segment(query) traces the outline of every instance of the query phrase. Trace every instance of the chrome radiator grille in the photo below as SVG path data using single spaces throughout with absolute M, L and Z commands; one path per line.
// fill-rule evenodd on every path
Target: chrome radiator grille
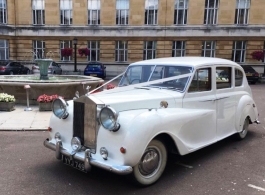
M 96 142 L 98 129 L 97 114 L 97 104 L 87 97 L 85 95 L 84 97 L 80 97 L 79 99 L 74 100 L 73 125 L 73 136 L 79 137 L 81 141 L 82 145 L 83 145 L 88 148 L 90 148 L 92 153 L 95 153 L 96 149 Z

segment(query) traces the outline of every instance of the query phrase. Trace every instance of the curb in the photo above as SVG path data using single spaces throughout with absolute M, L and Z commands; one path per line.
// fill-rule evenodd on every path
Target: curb
M 46 127 L 45 129 L 43 128 L 41 128 L 37 129 L 39 128 L 4 128 L 2 129 L 1 127 L 0 131 L 23 131 L 21 132 L 26 131 L 47 131 Z

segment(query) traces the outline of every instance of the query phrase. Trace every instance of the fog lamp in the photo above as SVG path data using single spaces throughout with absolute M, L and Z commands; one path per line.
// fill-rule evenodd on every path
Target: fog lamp
M 103 159 L 106 160 L 107 160 L 108 156 L 108 152 L 106 148 L 105 147 L 101 147 L 103 148 L 100 148 L 100 153 Z
M 68 103 L 67 105 L 67 103 L 63 98 L 59 97 L 60 98 L 55 99 L 52 104 L 52 108 L 53 112 L 57 118 L 58 117 L 60 119 L 65 119 L 67 118 L 69 114 L 67 110 Z
M 76 151 L 80 150 L 82 146 L 81 147 L 81 142 L 79 138 L 77 137 L 73 137 L 71 141 L 71 146 L 74 151 Z
M 59 132 L 56 132 L 54 137 L 56 141 L 57 142 L 61 140 L 61 136 Z

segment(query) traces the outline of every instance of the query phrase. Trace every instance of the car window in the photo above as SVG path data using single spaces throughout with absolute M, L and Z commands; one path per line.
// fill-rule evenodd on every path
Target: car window
M 245 72 L 255 72 L 255 70 L 250 66 L 242 66 Z
M 201 68 L 203 69 L 198 69 L 195 73 L 190 85 L 188 92 L 193 92 L 210 91 L 212 89 L 211 82 L 211 68 Z
M 54 62 L 53 61 L 52 66 L 56 66 L 58 65 Z
M 1 61 L 0 62 L 0 66 L 4 66 L 8 65 L 9 62 Z
M 90 64 L 88 65 L 87 66 L 87 67 L 92 68 L 101 68 L 101 65 L 99 64 Z
M 227 88 L 231 88 L 231 67 L 216 67 L 216 88 L 219 89 Z
M 235 69 L 235 86 L 241 86 L 243 81 L 243 75 L 242 71 L 236 68 Z

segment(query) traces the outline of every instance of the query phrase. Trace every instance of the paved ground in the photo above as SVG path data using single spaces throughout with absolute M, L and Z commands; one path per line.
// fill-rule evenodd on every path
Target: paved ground
M 8 112 L 4 111 L 0 111 L 0 130 L 47 130 L 50 118 L 52 111 L 48 111 L 40 112 L 38 106 L 39 105 L 30 106 L 31 109 L 32 107 L 32 111 L 25 111 L 23 110 L 27 107 L 24 105 L 16 105 L 14 111 Z

